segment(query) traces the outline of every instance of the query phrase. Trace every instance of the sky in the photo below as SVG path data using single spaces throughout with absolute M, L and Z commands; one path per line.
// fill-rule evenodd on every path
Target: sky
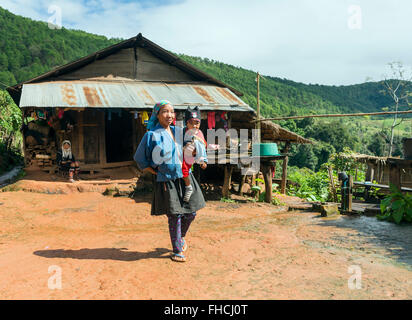
M 407 70 L 412 66 L 412 43 L 411 39 L 412 23 L 412 1 L 408 0 L 214 0 L 56 0 L 0 0 L 0 6 L 14 13 L 37 20 L 50 21 L 66 28 L 77 29 L 110 37 L 127 39 L 141 33 L 147 38 L 168 50 L 189 55 L 208 58 L 252 70 L 262 74 L 310 84 L 341 85 L 357 84 L 370 80 L 377 81 L 390 76 L 388 62 L 401 61 Z

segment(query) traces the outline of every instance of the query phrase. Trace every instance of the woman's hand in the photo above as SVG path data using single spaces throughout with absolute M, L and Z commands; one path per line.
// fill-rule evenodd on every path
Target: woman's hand
M 207 163 L 203 162 L 201 164 L 200 162 L 200 166 L 204 171 L 207 167 Z
M 184 151 L 185 155 L 189 155 L 193 153 L 196 149 L 195 150 L 195 146 L 193 142 L 188 142 L 184 148 Z

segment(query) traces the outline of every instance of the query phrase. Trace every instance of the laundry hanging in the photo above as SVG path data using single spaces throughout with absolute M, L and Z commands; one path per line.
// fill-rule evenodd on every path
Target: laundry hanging
M 220 116 L 221 121 L 223 122 L 224 130 L 227 131 L 228 131 L 228 121 L 227 112 L 222 112 Z
M 64 109 L 60 108 L 58 110 L 58 114 L 57 114 L 59 119 L 62 119 L 64 114 Z
M 147 125 L 149 118 L 147 111 L 143 111 L 142 114 L 142 124 Z
M 208 129 L 214 129 L 215 127 L 215 112 L 211 111 L 209 111 L 207 115 L 208 115 Z

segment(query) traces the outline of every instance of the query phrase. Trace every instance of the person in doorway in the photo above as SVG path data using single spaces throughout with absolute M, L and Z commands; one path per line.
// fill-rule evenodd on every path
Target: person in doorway
M 78 175 L 79 171 L 79 163 L 80 162 L 76 161 L 71 149 L 71 143 L 69 140 L 65 140 L 62 144 L 61 151 L 57 152 L 57 157 L 56 161 L 58 166 L 65 170 L 69 172 L 69 181 L 73 183 L 75 177 L 78 181 L 79 179 Z
M 148 130 L 142 139 L 135 153 L 134 158 L 141 170 L 152 173 L 154 178 L 153 195 L 151 207 L 151 215 L 166 215 L 168 219 L 169 231 L 173 252 L 171 256 L 172 260 L 178 262 L 185 262 L 186 258 L 184 253 L 188 247 L 185 238 L 191 224 L 195 218 L 196 212 L 205 206 L 204 198 L 200 187 L 192 174 L 188 175 L 193 189 L 193 193 L 189 202 L 185 203 L 183 201 L 185 186 L 182 171 L 183 129 L 172 125 L 175 116 L 174 109 L 171 103 L 166 100 L 162 100 L 155 105 L 147 126 Z

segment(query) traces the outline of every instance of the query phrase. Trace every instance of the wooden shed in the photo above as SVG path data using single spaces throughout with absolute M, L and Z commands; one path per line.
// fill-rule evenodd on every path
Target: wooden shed
M 340 154 L 340 158 L 352 159 L 357 163 L 365 167 L 365 182 L 361 181 L 356 181 L 358 180 L 356 176 L 353 178 L 355 179 L 354 184 L 358 185 L 381 188 L 382 189 L 389 189 L 389 185 L 392 184 L 404 191 L 410 192 L 412 187 L 412 160 L 398 157 L 381 157 L 355 153 L 349 154 Z

